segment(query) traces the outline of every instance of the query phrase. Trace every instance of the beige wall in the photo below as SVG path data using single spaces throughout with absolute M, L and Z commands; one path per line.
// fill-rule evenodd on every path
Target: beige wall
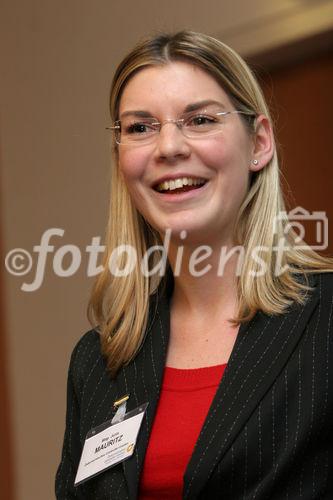
M 18 246 L 31 252 L 46 229 L 56 227 L 65 230 L 64 237 L 54 236 L 51 241 L 56 249 L 65 244 L 76 244 L 82 251 L 94 236 L 103 236 L 108 201 L 109 138 L 104 128 L 108 123 L 108 91 L 113 70 L 118 59 L 141 36 L 152 30 L 190 28 L 232 41 L 236 48 L 254 52 L 289 40 L 293 35 L 289 20 L 298 18 L 300 25 L 297 36 L 327 28 L 327 14 L 333 2 L 319 2 L 325 10 L 324 16 L 314 17 L 312 1 L 306 4 L 313 24 L 306 25 L 305 10 L 295 1 L 266 2 L 257 0 L 251 2 L 210 0 L 205 2 L 188 0 L 161 2 L 143 0 L 139 2 L 102 0 L 32 1 L 2 0 L 1 52 L 2 67 L 1 96 L 1 198 L 2 238 L 5 253 Z M 84 254 L 80 270 L 73 277 L 59 278 L 53 274 L 51 253 L 48 257 L 44 283 L 38 291 L 29 293 L 21 290 L 22 282 L 30 283 L 34 277 L 36 258 L 30 274 L 16 278 L 4 270 L 6 322 L 9 370 L 9 384 L 13 417 L 16 488 L 18 500 L 45 500 L 53 498 L 53 480 L 60 453 L 64 422 L 66 374 L 69 356 L 74 343 L 89 326 L 84 314 L 92 281 L 86 277 L 87 258 Z M 263 29 L 270 21 L 275 23 L 271 34 Z M 253 32 L 261 26 L 261 36 L 253 37 Z

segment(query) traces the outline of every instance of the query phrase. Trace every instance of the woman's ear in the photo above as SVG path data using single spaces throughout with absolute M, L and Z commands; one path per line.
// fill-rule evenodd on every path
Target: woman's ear
M 250 164 L 250 171 L 258 171 L 265 167 L 273 157 L 275 147 L 272 128 L 269 119 L 265 115 L 261 114 L 256 118 L 255 126 L 254 143 L 251 165 Z

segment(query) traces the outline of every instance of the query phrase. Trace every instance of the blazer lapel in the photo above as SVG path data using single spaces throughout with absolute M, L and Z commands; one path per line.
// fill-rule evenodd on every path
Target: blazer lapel
M 241 325 L 233 351 L 210 409 L 184 476 L 184 499 L 197 499 L 214 468 L 228 450 L 232 443 L 279 374 L 294 350 L 318 301 L 318 292 L 315 288 L 304 306 L 293 304 L 284 315 L 269 316 L 259 311 L 250 323 Z M 315 285 L 315 279 L 311 277 L 310 283 Z
M 123 469 L 128 487 L 130 500 L 137 499 L 140 475 L 147 446 L 159 397 L 166 357 L 169 335 L 169 306 L 167 297 L 153 299 L 151 304 L 148 324 L 145 341 L 135 359 L 127 366 L 123 367 L 118 376 L 116 381 L 119 396 L 131 394 L 127 405 L 127 411 L 131 410 L 144 403 L 149 402 L 139 433 L 134 453 L 131 458 L 123 462 Z

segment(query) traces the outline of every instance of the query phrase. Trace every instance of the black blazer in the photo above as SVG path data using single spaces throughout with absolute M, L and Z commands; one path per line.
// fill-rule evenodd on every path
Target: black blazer
M 332 471 L 333 381 L 332 345 L 333 339 L 333 274 L 319 274 L 310 277 L 314 288 L 304 306 L 292 305 L 284 315 L 270 316 L 258 312 L 250 323 L 241 326 L 233 351 L 202 429 L 184 476 L 183 499 L 263 500 L 298 499 L 333 499 Z M 66 427 L 62 459 L 56 477 L 56 495 L 58 500 L 86 499 L 93 500 L 133 500 L 137 498 L 140 474 L 158 400 L 167 350 L 169 330 L 169 302 L 167 296 L 159 299 L 154 313 L 153 308 L 144 343 L 135 360 L 121 369 L 115 381 L 110 381 L 101 352 L 98 333 L 93 330 L 84 335 L 73 351 L 69 371 Z M 134 456 L 75 488 L 73 484 L 85 436 L 89 429 L 113 417 L 113 401 L 127 393 L 129 393 L 128 411 L 148 401 L 149 405 L 141 427 Z

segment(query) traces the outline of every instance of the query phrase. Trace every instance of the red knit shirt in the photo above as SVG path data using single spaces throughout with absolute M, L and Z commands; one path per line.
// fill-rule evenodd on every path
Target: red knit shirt
M 167 367 L 165 369 L 159 401 L 145 458 L 140 483 L 139 496 L 140 500 L 176 500 L 182 498 L 183 476 L 193 451 L 194 447 L 224 371 L 226 365 L 215 366 L 195 369 L 179 369 Z

